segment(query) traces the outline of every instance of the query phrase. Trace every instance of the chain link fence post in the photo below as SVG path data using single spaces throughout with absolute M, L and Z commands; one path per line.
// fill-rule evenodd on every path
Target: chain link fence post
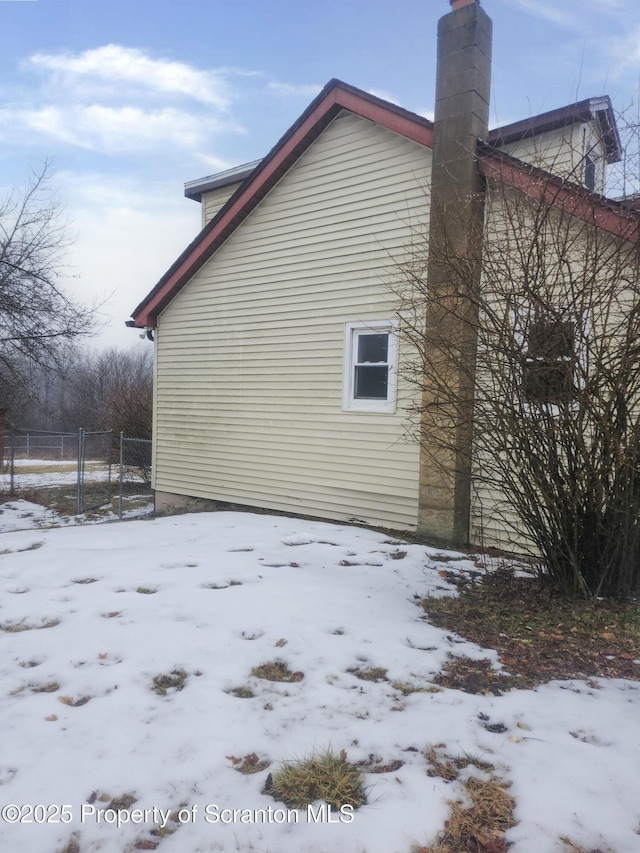
M 124 441 L 123 433 L 121 430 L 120 435 L 119 460 L 119 490 L 118 513 L 119 520 L 122 520 L 123 516 L 123 493 L 124 471 L 123 453 Z
M 84 501 L 83 502 L 84 460 L 84 431 L 81 427 L 78 432 L 78 447 L 77 470 L 77 513 L 81 515 Z
M 15 494 L 15 450 L 14 431 L 12 428 L 10 435 L 10 488 L 9 493 L 12 498 Z

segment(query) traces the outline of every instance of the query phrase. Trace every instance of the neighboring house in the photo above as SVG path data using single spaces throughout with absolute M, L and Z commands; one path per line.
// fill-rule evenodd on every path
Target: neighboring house
M 576 216 L 592 217 L 596 208 L 599 225 L 621 234 L 626 222 L 619 206 L 595 194 L 604 191 L 606 164 L 620 160 L 620 144 L 609 98 L 594 98 L 488 132 L 491 22 L 475 0 L 451 0 L 452 10 L 440 23 L 435 123 L 333 79 L 263 160 L 187 184 L 185 194 L 202 204 L 203 229 L 133 313 L 134 326 L 155 330 L 154 484 L 159 511 L 223 502 L 401 529 L 419 529 L 453 545 L 473 540 L 477 498 L 464 479 L 447 484 L 422 458 L 418 443 L 407 437 L 405 410 L 415 393 L 399 369 L 404 354 L 395 336 L 396 316 L 389 280 L 419 230 L 429 235 L 432 258 L 438 251 L 439 230 L 429 210 L 435 200 L 449 205 L 495 180 L 535 195 L 553 186 L 555 199 L 568 199 Z M 483 515 L 490 514 L 491 495 L 483 494 Z M 498 525 L 488 538 L 501 543 Z

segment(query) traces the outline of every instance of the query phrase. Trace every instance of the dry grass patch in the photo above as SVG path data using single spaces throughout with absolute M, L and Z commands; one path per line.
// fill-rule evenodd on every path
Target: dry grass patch
M 48 683 L 37 685 L 30 685 L 29 688 L 32 693 L 52 693 L 56 692 L 60 689 L 60 685 L 57 682 L 53 681 Z
M 0 630 L 9 633 L 18 633 L 31 630 L 37 630 L 49 628 L 57 626 L 61 621 L 57 619 L 50 619 L 37 624 L 28 623 L 24 619 L 16 623 L 0 623 Z
M 239 687 L 233 688 L 227 691 L 228 695 L 231 695 L 237 698 L 246 699 L 254 698 L 255 695 L 251 689 L 247 686 L 241 686 Z
M 58 701 L 65 705 L 69 707 L 81 707 L 85 705 L 90 701 L 91 697 L 85 696 L 75 699 L 70 696 L 65 695 L 63 696 L 58 696 Z
M 152 683 L 151 690 L 160 696 L 166 696 L 169 690 L 177 692 L 181 691 L 184 687 L 189 674 L 181 669 L 174 669 L 171 673 L 162 675 L 155 676 Z
M 429 621 L 483 647 L 497 649 L 502 664 L 519 677 L 510 684 L 525 689 L 551 680 L 586 679 L 598 677 L 640 680 L 640 665 L 633 662 L 640 659 L 640 606 L 638 602 L 619 602 L 607 600 L 572 601 L 560 595 L 539 577 L 516 577 L 512 569 L 503 569 L 484 575 L 481 580 L 456 577 L 454 581 L 460 594 L 455 598 L 425 599 L 420 602 Z M 496 683 L 495 679 L 484 684 L 487 690 Z
M 59 515 L 72 516 L 77 513 L 77 496 L 73 493 L 75 489 L 75 485 L 70 484 L 68 485 L 23 489 L 19 489 L 19 498 L 55 510 Z M 22 468 L 18 473 L 23 473 Z M 51 473 L 51 468 L 49 468 L 49 473 Z
M 347 672 L 356 676 L 358 679 L 377 683 L 390 680 L 387 677 L 387 669 L 379 667 L 372 667 L 366 668 L 354 667 L 347 669 Z
M 401 768 L 405 763 L 401 760 L 397 759 L 389 762 L 383 763 L 383 759 L 379 756 L 372 754 L 365 760 L 357 762 L 356 766 L 363 769 L 366 773 L 373 774 L 381 774 L 395 772 Z
M 390 683 L 394 689 L 400 692 L 404 697 L 416 693 L 435 693 L 442 692 L 442 688 L 434 685 L 422 686 L 418 686 L 409 682 L 395 681 Z
M 507 853 L 508 845 L 503 834 L 517 822 L 513 817 L 515 802 L 507 792 L 508 784 L 494 775 L 486 781 L 473 776 L 463 782 L 464 792 L 468 799 L 466 804 L 460 801 L 449 801 L 450 815 L 445 824 L 445 828 L 436 842 L 428 846 L 413 846 L 412 853 L 492 853 Z
M 22 686 L 11 691 L 10 696 L 19 696 L 23 694 L 27 691 L 34 694 L 45 693 L 54 693 L 60 689 L 60 686 L 57 682 L 53 681 L 48 683 L 38 684 L 31 683 Z
M 265 787 L 265 793 L 271 794 L 277 801 L 281 801 L 291 808 L 302 809 L 318 800 L 322 800 L 337 810 L 346 805 L 357 808 L 366 803 L 362 770 L 346 761 L 346 754 L 344 750 L 338 755 L 329 752 L 296 761 L 284 762 L 281 768 L 273 774 Z
M 459 777 L 460 771 L 472 766 L 479 770 L 486 772 L 494 772 L 495 766 L 467 753 L 456 756 L 451 756 L 444 754 L 444 744 L 429 745 L 425 750 L 424 755 L 429 765 L 427 776 L 443 778 L 446 782 L 455 780 Z
M 274 682 L 285 682 L 289 683 L 302 681 L 304 674 L 300 671 L 292 672 L 284 661 L 280 660 L 274 661 L 265 663 L 252 669 L 250 674 L 255 677 Z
M 127 793 L 111 799 L 107 807 L 116 811 L 127 811 L 138 800 L 133 793 Z
M 158 591 L 157 590 L 156 588 L 146 587 L 139 586 L 136 590 L 137 593 L 147 595 L 154 594 Z

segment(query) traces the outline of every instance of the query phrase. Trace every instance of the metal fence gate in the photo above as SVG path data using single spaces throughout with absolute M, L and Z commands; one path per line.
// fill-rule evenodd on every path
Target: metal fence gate
M 90 510 L 96 509 L 111 501 L 112 489 L 111 479 L 112 469 L 112 431 L 90 432 L 80 429 L 78 436 L 78 465 L 77 510 L 78 514 L 82 514 Z
M 81 429 L 73 434 L 14 429 L 0 434 L 0 500 L 17 496 L 37 504 L 48 507 L 60 515 L 71 515 L 92 512 L 94 518 L 105 517 L 134 518 L 152 514 L 155 508 L 151 480 L 152 441 L 119 435 L 119 443 L 114 440 L 113 431 L 88 431 Z
M 143 515 L 149 513 L 149 500 L 152 500 L 151 509 L 154 508 L 151 487 L 152 441 L 144 439 L 126 438 L 121 432 L 120 438 L 119 481 L 118 514 L 120 519 Z

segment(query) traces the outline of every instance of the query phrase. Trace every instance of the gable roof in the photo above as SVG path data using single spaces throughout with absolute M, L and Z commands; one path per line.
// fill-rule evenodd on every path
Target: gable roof
M 344 109 L 427 146 L 432 147 L 433 122 L 333 78 L 323 89 L 300 117 L 289 129 L 216 215 L 198 235 L 132 313 L 135 327 L 153 327 L 158 315 L 188 281 L 248 215 L 337 115 Z
M 223 207 L 189 245 L 132 313 L 132 325 L 139 327 L 154 327 L 159 314 L 253 210 L 272 188 L 341 111 L 345 110 L 378 124 L 430 148 L 433 143 L 433 123 L 424 117 L 333 78 L 324 88 L 298 119 L 262 160 L 219 175 L 226 183 L 215 183 L 216 176 L 192 183 L 194 192 L 200 192 L 243 181 Z M 525 191 L 535 192 L 543 181 L 563 186 L 563 199 L 572 194 L 575 198 L 575 215 L 592 217 L 593 208 L 605 208 L 609 212 L 598 224 L 617 234 L 628 231 L 630 213 L 617 204 L 495 150 L 499 138 L 524 138 L 521 133 L 542 132 L 539 128 L 547 126 L 552 112 L 527 121 L 527 129 L 513 125 L 490 132 L 488 143 L 481 143 L 478 152 L 481 170 L 485 176 L 512 183 Z M 565 109 L 564 123 L 569 124 L 585 114 L 578 104 Z M 557 193 L 552 198 L 560 199 Z
M 584 123 L 595 120 L 600 128 L 600 136 L 604 143 L 608 163 L 620 162 L 622 155 L 622 148 L 611 102 L 608 95 L 584 100 L 536 116 L 491 130 L 487 140 L 494 148 L 502 146 L 577 123 Z
M 619 162 L 622 154 L 621 144 L 610 99 L 607 95 L 595 98 L 591 98 L 536 115 L 526 119 L 490 130 L 487 139 L 488 143 L 497 148 L 564 127 L 595 120 L 599 125 L 601 137 L 604 143 L 608 163 Z M 203 194 L 227 186 L 240 183 L 247 179 L 262 160 L 258 160 L 212 175 L 186 182 L 184 193 L 186 197 L 200 202 Z

